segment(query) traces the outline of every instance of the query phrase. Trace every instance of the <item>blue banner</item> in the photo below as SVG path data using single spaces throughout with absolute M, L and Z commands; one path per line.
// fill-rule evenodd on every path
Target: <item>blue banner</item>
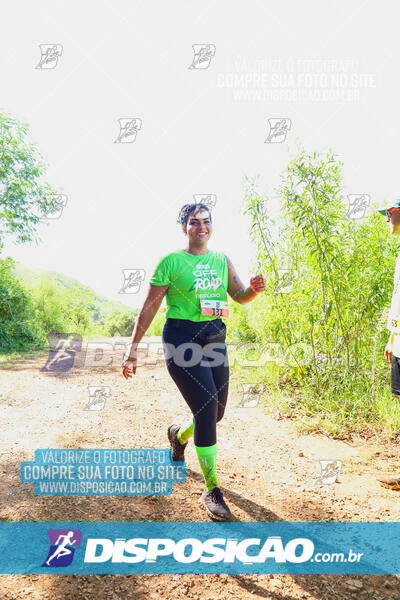
M 0 574 L 92 574 L 268 574 L 400 574 L 400 523 L 342 523 L 304 522 L 248 523 L 226 522 L 216 523 L 194 522 L 44 522 L 40 523 L 2 522 L 0 526 Z

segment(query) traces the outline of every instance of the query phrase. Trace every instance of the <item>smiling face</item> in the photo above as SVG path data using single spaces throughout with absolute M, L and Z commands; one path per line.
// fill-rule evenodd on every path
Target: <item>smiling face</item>
M 387 212 L 387 223 L 388 221 L 390 231 L 392 235 L 400 235 L 400 209 L 394 210 L 396 209 L 389 209 Z
M 189 243 L 190 244 L 198 245 L 199 243 L 206 243 L 210 237 L 212 232 L 212 226 L 209 213 L 207 210 L 200 208 L 189 215 L 186 226 L 182 224 L 183 231 L 187 234 Z

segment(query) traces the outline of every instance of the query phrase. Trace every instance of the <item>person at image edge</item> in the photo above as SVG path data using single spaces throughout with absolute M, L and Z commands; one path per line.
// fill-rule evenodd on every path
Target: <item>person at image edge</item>
M 400 253 L 396 260 L 393 291 L 390 310 L 387 323 L 387 327 L 390 331 L 389 339 L 384 352 L 387 362 L 391 364 L 391 392 L 397 396 L 400 396 L 400 295 Z M 386 215 L 390 233 L 396 236 L 400 235 L 400 200 L 398 199 L 391 202 L 386 208 L 377 210 L 381 214 Z M 400 473 L 378 476 L 377 479 L 383 486 L 393 489 L 400 489 Z

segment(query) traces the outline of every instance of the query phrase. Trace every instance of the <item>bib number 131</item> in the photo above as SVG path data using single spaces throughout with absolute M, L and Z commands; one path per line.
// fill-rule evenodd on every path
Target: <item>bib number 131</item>
M 225 318 L 229 317 L 228 303 L 224 301 L 216 300 L 205 300 L 201 299 L 200 302 L 201 310 L 201 314 L 207 316 L 212 316 Z

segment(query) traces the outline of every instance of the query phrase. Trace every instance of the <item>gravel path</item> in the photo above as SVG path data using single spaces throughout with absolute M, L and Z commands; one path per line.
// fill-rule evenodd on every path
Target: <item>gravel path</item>
M 121 374 L 120 364 L 126 338 L 101 340 L 104 355 L 96 354 L 100 366 L 94 366 L 94 340 L 77 355 L 73 369 L 64 373 L 45 373 L 40 371 L 46 361 L 46 352 L 37 352 L 33 358 L 4 365 L 0 372 L 1 428 L 1 459 L 0 520 L 9 521 L 209 521 L 207 514 L 197 500 L 204 487 L 192 440 L 186 451 L 187 481 L 173 484 L 173 495 L 154 497 L 39 497 L 34 495 L 33 485 L 19 482 L 19 465 L 22 460 L 33 460 L 35 448 L 167 448 L 166 428 L 170 423 L 178 423 L 190 414 L 162 361 L 140 366 L 132 380 L 126 381 Z M 400 521 L 400 493 L 380 488 L 373 475 L 379 470 L 391 470 L 399 466 L 399 446 L 383 442 L 358 439 L 351 442 L 333 440 L 321 435 L 298 435 L 290 422 L 276 420 L 265 414 L 262 405 L 242 407 L 238 383 L 232 374 L 227 408 L 224 418 L 218 425 L 218 473 L 220 486 L 236 520 L 250 522 L 273 521 Z M 75 575 L 0 576 L 0 599 L 61 600 L 98 599 L 152 599 L 191 598 L 195 600 L 258 598 L 280 600 L 303 598 L 333 599 L 358 597 L 378 600 L 382 598 L 400 599 L 400 582 L 398 576 L 244 575 Z M 321 472 L 319 461 L 325 459 L 341 460 L 343 471 L 337 482 L 331 485 L 321 485 L 319 479 Z M 87 410 L 89 386 L 108 386 L 110 394 L 102 411 Z M 153 359 L 158 346 L 152 345 Z

